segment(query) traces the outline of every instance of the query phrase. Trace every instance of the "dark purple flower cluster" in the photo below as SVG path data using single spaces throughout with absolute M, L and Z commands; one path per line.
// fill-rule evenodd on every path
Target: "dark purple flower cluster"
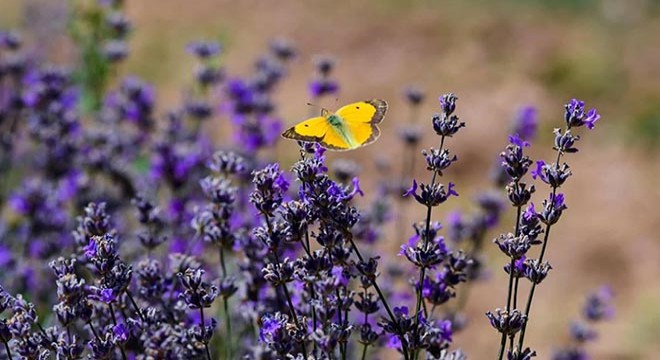
M 445 229 L 432 216 L 458 196 L 456 184 L 444 180 L 459 159 L 446 145 L 465 125 L 456 114 L 458 97 L 450 93 L 439 98 L 439 111 L 426 123 L 417 120 L 426 93 L 411 87 L 403 93 L 411 111 L 410 124 L 400 131 L 408 161 L 394 178 L 384 163 L 377 188 L 360 188 L 359 165 L 343 158 L 328 165 L 324 147 L 301 142 L 300 159 L 291 166 L 276 161 L 272 152 L 282 128 L 275 98 L 278 87 L 297 52 L 287 40 L 274 40 L 248 76 L 236 76 L 221 66 L 222 45 L 213 41 L 192 41 L 185 50 L 196 59 L 190 83 L 180 102 L 164 110 L 157 102 L 156 87 L 137 77 L 123 77 L 118 65 L 128 54 L 128 38 L 133 26 L 123 14 L 123 1 L 99 1 L 72 12 L 71 33 L 79 62 L 58 68 L 31 57 L 17 32 L 0 32 L 0 198 L 0 319 L 0 342 L 4 344 L 3 358 L 55 359 L 336 359 L 378 357 L 390 347 L 405 359 L 465 360 L 462 350 L 449 350 L 455 335 L 467 324 L 463 312 L 471 282 L 486 278 L 481 253 L 488 234 L 497 227 L 504 211 L 504 195 L 489 190 L 476 196 L 473 213 L 452 213 Z M 577 151 L 576 127 L 592 128 L 600 116 L 575 99 L 566 106 L 566 129 L 555 131 L 556 162 L 532 161 L 525 152 L 536 132 L 536 117 L 533 108 L 523 108 L 502 159 L 499 180 L 507 182 L 506 196 L 517 212 L 515 227 L 494 240 L 509 260 L 504 269 L 509 275 L 507 306 L 486 313 L 490 323 L 502 336 L 501 358 L 505 352 L 510 360 L 530 359 L 536 352 L 522 346 L 535 288 L 546 278 L 551 267 L 544 259 L 549 233 L 567 208 L 560 189 L 572 172 L 561 156 Z M 319 57 L 308 91 L 313 99 L 338 93 L 339 85 L 333 77 L 334 60 Z M 591 296 L 584 317 L 589 324 L 608 317 L 611 312 L 606 292 Z M 395 240 L 402 244 L 398 262 L 379 241 L 388 235 L 394 201 L 398 208 Z M 523 182 L 528 171 L 551 189 L 537 210 L 531 200 L 536 188 Z M 517 307 L 519 279 L 530 280 L 531 290 L 524 311 Z M 423 207 L 426 216 L 408 228 L 404 205 Z M 436 134 L 437 147 L 417 152 L 424 129 Z M 591 327 L 574 325 L 572 335 L 580 344 L 593 338 Z M 423 181 L 414 178 L 414 163 L 424 164 L 430 179 Z M 206 128 L 224 121 L 231 134 L 211 134 Z M 534 259 L 529 252 L 540 246 L 540 256 Z M 401 183 L 413 184 L 403 195 Z

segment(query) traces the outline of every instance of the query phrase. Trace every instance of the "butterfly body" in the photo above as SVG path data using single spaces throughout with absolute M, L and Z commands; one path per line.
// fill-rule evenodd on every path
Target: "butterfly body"
M 387 102 L 377 99 L 370 100 L 353 103 L 342 107 L 334 113 L 330 114 L 327 110 L 323 110 L 321 116 L 308 119 L 290 128 L 283 133 L 282 137 L 301 141 L 316 142 L 328 149 L 341 151 L 354 149 L 374 142 L 380 136 L 380 131 L 377 125 L 382 121 L 387 110 Z

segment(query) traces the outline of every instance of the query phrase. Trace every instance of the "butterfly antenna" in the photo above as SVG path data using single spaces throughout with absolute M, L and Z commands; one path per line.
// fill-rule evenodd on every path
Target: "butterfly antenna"
M 326 109 L 316 104 L 315 104 L 308 102 L 306 104 L 311 107 L 318 109 L 320 109 L 322 117 L 323 116 L 324 116 L 330 112 Z M 313 117 L 313 114 L 312 115 Z

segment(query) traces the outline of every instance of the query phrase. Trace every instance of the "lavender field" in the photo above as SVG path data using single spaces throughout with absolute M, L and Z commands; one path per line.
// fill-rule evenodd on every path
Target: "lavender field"
M 125 0 L 7 0 L 0 9 L 0 359 L 554 359 L 654 359 L 660 348 L 660 245 L 657 234 L 660 125 L 660 49 L 654 46 L 660 26 L 660 5 L 653 1 L 592 0 L 465 2 L 415 1 L 316 2 Z M 296 126 L 300 121 L 321 115 L 317 120 Z

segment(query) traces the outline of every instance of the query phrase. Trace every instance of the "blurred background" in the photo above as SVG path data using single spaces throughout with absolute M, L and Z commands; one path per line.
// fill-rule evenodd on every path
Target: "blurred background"
M 606 283 L 614 289 L 617 312 L 613 321 L 599 327 L 600 340 L 588 348 L 595 359 L 653 359 L 660 350 L 660 242 L 658 237 L 660 190 L 658 185 L 660 129 L 660 2 L 649 0 L 598 0 L 414 1 L 386 0 L 360 1 L 307 1 L 143 0 L 125 2 L 126 15 L 133 23 L 129 57 L 117 68 L 118 76 L 136 75 L 155 85 L 159 112 L 185 96 L 181 89 L 192 83 L 190 74 L 194 59 L 183 51 L 187 43 L 197 39 L 219 40 L 224 46 L 223 66 L 233 74 L 249 73 L 256 58 L 274 37 L 287 38 L 299 52 L 276 98 L 285 127 L 309 115 L 307 83 L 314 73 L 315 55 L 330 55 L 338 62 L 333 75 L 341 86 L 340 95 L 317 104 L 332 109 L 351 101 L 378 97 L 391 103 L 379 142 L 358 151 L 331 154 L 330 159 L 351 159 L 359 164 L 366 198 L 376 196 L 372 185 L 379 181 L 375 164 L 388 164 L 397 175 L 408 158 L 398 133 L 411 124 L 410 110 L 402 93 L 411 84 L 428 94 L 418 111 L 418 122 L 426 129 L 419 148 L 434 146 L 437 139 L 429 134 L 431 115 L 438 110 L 437 96 L 452 91 L 459 97 L 457 113 L 468 127 L 446 144 L 458 155 L 459 162 L 445 174 L 445 181 L 454 181 L 461 196 L 444 205 L 433 218 L 443 222 L 450 210 L 471 211 L 478 190 L 491 188 L 493 163 L 505 146 L 512 120 L 522 106 L 537 107 L 541 127 L 531 150 L 533 157 L 552 161 L 552 128 L 563 126 L 563 104 L 573 97 L 585 100 L 589 108 L 596 107 L 603 116 L 594 131 L 584 135 L 577 154 L 567 157 L 574 175 L 564 188 L 569 209 L 551 236 L 548 257 L 555 270 L 537 291 L 528 338 L 531 345 L 546 359 L 552 347 L 568 341 L 567 324 L 579 313 L 584 295 Z M 70 61 L 73 56 L 67 33 L 67 1 L 3 0 L 0 13 L 0 29 L 19 28 L 33 49 L 54 63 Z M 455 337 L 455 345 L 466 349 L 472 359 L 489 358 L 496 352 L 499 340 L 482 314 L 505 302 L 507 275 L 501 271 L 505 258 L 488 242 L 485 247 L 491 278 L 474 287 L 466 307 L 470 325 Z M 280 142 L 275 155 L 287 167 L 298 157 L 295 142 Z M 381 246 L 394 255 L 403 241 L 392 226 Z M 400 204 L 407 223 L 421 219 L 423 209 L 410 202 Z M 206 130 L 223 140 L 223 121 L 221 117 L 205 123 Z M 415 177 L 428 182 L 421 154 L 415 158 Z M 509 231 L 515 214 L 507 210 L 501 231 Z M 537 196 L 545 196 L 546 190 L 540 187 Z

